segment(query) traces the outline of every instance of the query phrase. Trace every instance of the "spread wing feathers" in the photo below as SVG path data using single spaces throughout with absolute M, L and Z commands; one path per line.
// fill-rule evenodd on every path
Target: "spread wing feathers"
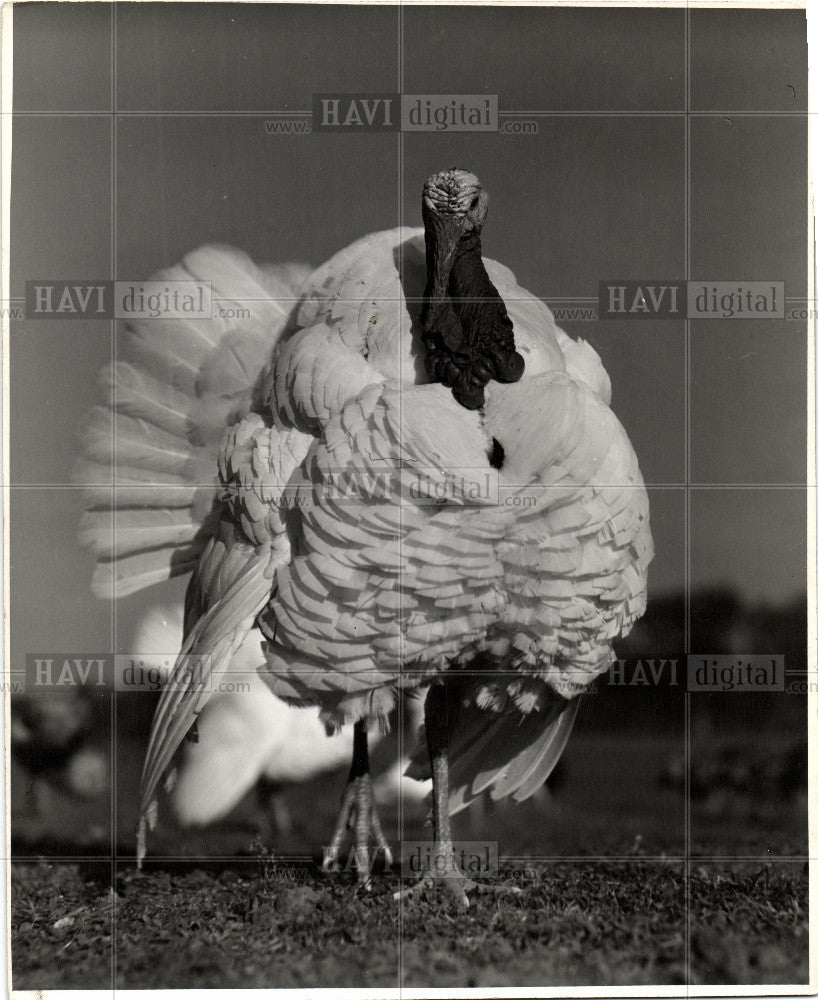
M 521 717 L 518 712 L 493 713 L 471 705 L 462 709 L 449 750 L 449 812 L 453 815 L 469 806 L 474 799 L 488 791 L 494 801 L 509 797 L 519 802 L 531 796 L 546 781 L 562 754 L 574 724 L 580 699 L 567 700 L 556 695 L 545 711 L 533 711 Z M 428 754 L 422 743 L 406 771 L 407 776 L 426 781 L 431 775 Z
M 192 569 L 217 524 L 213 509 L 219 444 L 224 430 L 252 410 L 257 383 L 272 350 L 284 330 L 310 269 L 298 264 L 261 268 L 240 252 L 221 246 L 205 246 L 187 255 L 182 262 L 154 276 L 157 282 L 200 282 L 210 286 L 212 316 L 131 320 L 121 355 L 100 377 L 101 404 L 90 412 L 83 434 L 83 454 L 75 476 L 87 488 L 86 511 L 79 537 L 98 557 L 92 588 L 101 598 L 123 596 Z
M 308 452 L 313 439 L 296 430 L 282 431 L 266 427 L 260 415 L 252 413 L 227 431 L 218 461 L 224 493 L 219 507 L 220 521 L 201 556 L 187 590 L 185 612 L 185 640 L 171 678 L 164 689 L 155 715 L 143 773 L 140 818 L 137 834 L 138 855 L 143 855 L 147 829 L 155 814 L 154 798 L 158 784 L 190 727 L 222 677 L 269 600 L 278 570 L 290 561 L 291 549 L 279 507 L 289 481 Z
M 137 859 L 144 858 L 147 829 L 155 819 L 155 796 L 160 781 L 190 727 L 224 674 L 231 660 L 253 626 L 255 619 L 270 597 L 270 549 L 255 551 L 248 545 L 225 546 L 223 542 L 214 539 L 210 548 L 221 547 L 224 564 L 238 563 L 239 567 L 223 593 L 199 619 L 190 631 L 177 660 L 170 678 L 163 691 L 155 714 L 143 772 L 140 796 L 140 816 L 137 831 Z

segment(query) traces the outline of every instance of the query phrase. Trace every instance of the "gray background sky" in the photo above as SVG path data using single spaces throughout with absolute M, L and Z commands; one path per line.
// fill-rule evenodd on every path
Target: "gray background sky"
M 12 296 L 32 278 L 142 279 L 204 241 L 228 241 L 260 259 L 319 262 L 365 232 L 420 221 L 419 188 L 428 173 L 457 163 L 478 173 L 493 202 L 483 248 L 514 271 L 521 284 L 545 298 L 595 295 L 600 279 L 671 279 L 685 276 L 685 39 L 683 10 L 407 8 L 118 4 L 113 87 L 111 13 L 108 5 L 16 5 L 12 177 Z M 807 296 L 806 40 L 803 11 L 692 11 L 690 41 L 690 277 L 707 280 L 786 280 L 788 297 Z M 691 584 L 728 584 L 754 600 L 787 601 L 806 587 L 806 324 L 780 321 L 695 321 L 690 340 Z M 104 649 L 110 643 L 111 608 L 89 595 L 91 561 L 73 541 L 79 503 L 69 484 L 78 424 L 91 401 L 94 373 L 111 355 L 109 323 L 13 322 L 11 335 L 12 605 L 17 650 Z M 657 551 L 652 578 L 653 594 L 682 589 L 685 563 L 685 335 L 680 322 L 564 323 L 596 346 L 612 378 L 615 410 L 632 438 L 649 486 Z M 538 119 L 540 134 L 268 135 L 263 111 L 309 109 L 313 92 L 398 91 L 410 93 L 497 93 L 501 110 L 556 112 Z M 143 602 L 134 597 L 119 607 L 120 649 Z

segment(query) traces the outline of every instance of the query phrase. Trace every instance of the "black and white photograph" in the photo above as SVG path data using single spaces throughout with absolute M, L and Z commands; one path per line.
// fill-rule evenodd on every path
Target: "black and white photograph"
M 808 918 L 815 894 L 818 671 L 816 613 L 815 309 L 807 9 L 798 3 L 641 5 L 202 2 L 31 2 L 2 5 L 2 211 L 5 883 L 8 988 L 17 996 L 73 991 L 260 989 L 313 998 L 805 995 L 818 990 L 818 937 Z

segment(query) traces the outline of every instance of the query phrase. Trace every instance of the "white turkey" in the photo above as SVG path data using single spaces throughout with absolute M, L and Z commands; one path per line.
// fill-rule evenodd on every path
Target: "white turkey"
M 522 801 L 542 785 L 565 747 L 581 693 L 612 661 L 611 643 L 643 613 L 652 546 L 646 493 L 630 441 L 610 409 L 610 382 L 593 348 L 561 332 L 545 304 L 519 286 L 508 269 L 482 256 L 481 235 L 489 199 L 474 174 L 453 168 L 430 177 L 422 192 L 423 229 L 398 229 L 366 236 L 329 259 L 297 290 L 278 272 L 260 272 L 241 254 L 206 247 L 163 276 L 213 281 L 213 295 L 253 309 L 252 321 L 165 321 L 139 326 L 111 381 L 118 391 L 92 422 L 88 451 L 97 461 L 110 462 L 112 413 L 116 413 L 117 530 L 110 536 L 110 490 L 96 493 L 85 536 L 98 552 L 97 588 L 126 592 L 177 572 L 193 571 L 186 598 L 185 640 L 175 672 L 157 707 L 143 777 L 140 853 L 160 781 L 217 680 L 253 629 L 264 634 L 262 675 L 277 696 L 317 707 L 329 729 L 354 724 L 353 762 L 329 864 L 337 857 L 342 831 L 352 819 L 360 880 L 369 881 L 370 838 L 383 845 L 368 771 L 367 732 L 384 725 L 400 691 L 426 686 L 425 741 L 413 764 L 413 775 L 432 778 L 435 861 L 420 884 L 441 881 L 465 905 L 470 884 L 456 869 L 448 817 L 485 792 Z

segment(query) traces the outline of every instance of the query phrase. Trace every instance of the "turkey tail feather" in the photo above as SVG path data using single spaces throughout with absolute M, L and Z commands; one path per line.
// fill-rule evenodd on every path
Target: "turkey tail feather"
M 499 781 L 495 782 L 491 792 L 492 799 L 496 800 L 509 795 L 517 802 L 523 801 L 535 793 L 548 778 L 561 757 L 573 728 L 579 706 L 580 698 L 576 697 L 565 706 L 557 710 L 556 715 L 545 726 L 541 737 L 528 754 L 521 754 Z
M 548 778 L 562 755 L 573 727 L 580 699 L 576 697 L 570 700 L 556 696 L 547 711 L 533 711 L 522 717 L 516 712 L 497 714 L 471 706 L 464 708 L 457 721 L 455 734 L 449 749 L 449 811 L 452 816 L 468 807 L 475 798 L 488 790 L 493 800 L 509 797 L 519 802 L 533 795 Z M 423 745 L 417 751 L 406 771 L 407 775 L 418 780 L 429 779 L 430 773 L 428 753 Z
M 102 372 L 99 381 L 101 404 L 92 409 L 82 433 L 83 458 L 75 469 L 75 479 L 86 488 L 86 511 L 79 538 L 98 558 L 92 585 L 97 597 L 121 597 L 192 569 L 214 529 L 218 453 L 223 431 L 251 411 L 255 387 L 274 347 L 284 331 L 311 268 L 297 264 L 259 268 L 244 254 L 224 246 L 205 246 L 187 255 L 182 262 L 154 276 L 157 281 L 205 282 L 210 286 L 214 314 L 205 317 L 138 319 L 130 321 L 121 357 Z

